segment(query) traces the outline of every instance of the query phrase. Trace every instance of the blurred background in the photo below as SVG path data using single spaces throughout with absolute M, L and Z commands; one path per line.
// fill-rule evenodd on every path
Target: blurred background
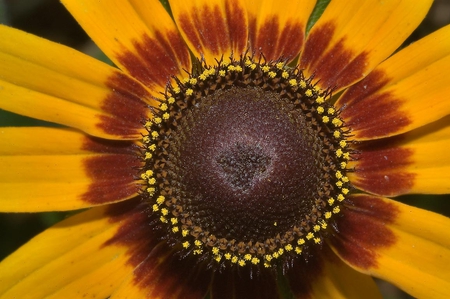
M 58 0 L 0 0 L 0 23 L 8 25 L 71 47 L 108 63 L 110 62 L 88 37 L 77 23 Z M 0 260 L 12 252 L 35 235 L 68 216 L 68 213 L 37 213 L 35 214 L 0 214 Z M 436 0 L 426 18 L 421 25 L 404 44 L 404 46 L 450 23 L 450 0 Z M 429 196 L 401 196 L 400 201 L 450 216 L 450 196 Z M 27 118 L 0 110 L 0 126 L 30 126 L 53 125 L 41 121 Z M 399 298 L 412 298 L 385 282 L 380 281 L 379 284 L 385 298 L 394 299 Z

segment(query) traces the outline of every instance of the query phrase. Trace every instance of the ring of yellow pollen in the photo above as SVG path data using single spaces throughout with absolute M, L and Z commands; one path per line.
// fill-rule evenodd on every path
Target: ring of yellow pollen
M 148 133 L 142 139 L 142 153 L 144 165 L 140 179 L 151 213 L 166 237 L 167 242 L 183 256 L 198 256 L 200 261 L 220 267 L 271 267 L 289 262 L 305 253 L 307 249 L 321 244 L 326 236 L 330 222 L 340 211 L 340 206 L 351 188 L 346 173 L 350 153 L 347 139 L 349 132 L 332 104 L 330 90 L 323 90 L 314 85 L 313 78 L 305 78 L 301 70 L 288 66 L 282 61 L 270 62 L 256 61 L 250 56 L 244 56 L 237 60 L 230 58 L 229 62 L 220 61 L 214 66 L 202 64 L 185 79 L 175 79 L 177 83 L 168 87 L 159 105 L 153 109 L 153 118 L 144 123 Z

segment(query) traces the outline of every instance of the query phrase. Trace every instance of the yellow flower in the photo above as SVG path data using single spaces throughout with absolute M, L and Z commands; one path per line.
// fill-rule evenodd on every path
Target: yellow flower
M 313 297 L 380 298 L 372 276 L 387 280 L 415 297 L 442 298 L 450 297 L 450 220 L 446 217 L 394 201 L 391 197 L 414 193 L 443 194 L 450 192 L 450 160 L 447 149 L 450 144 L 450 30 L 448 26 L 393 54 L 423 19 L 433 1 L 364 1 L 332 0 L 310 31 L 305 28 L 316 1 L 272 1 L 220 0 L 170 1 L 171 16 L 157 0 L 62 0 L 64 5 L 117 67 L 111 67 L 74 50 L 2 25 L 0 31 L 0 109 L 60 124 L 67 128 L 3 128 L 0 132 L 0 210 L 4 212 L 32 212 L 88 209 L 56 225 L 33 239 L 0 263 L 0 298 L 52 297 L 143 298 L 280 298 L 280 289 L 296 298 Z

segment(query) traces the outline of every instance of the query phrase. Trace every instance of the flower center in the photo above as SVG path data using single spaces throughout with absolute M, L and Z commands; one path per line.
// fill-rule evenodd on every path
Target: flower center
M 327 225 L 333 214 L 340 213 L 339 204 L 350 190 L 345 172 L 348 157 L 346 131 L 334 108 L 326 102 L 330 94 L 315 87 L 298 69 L 289 68 L 282 63 L 257 63 L 248 57 L 228 63 L 220 63 L 215 67 L 203 66 L 198 74 L 194 74 L 168 89 L 152 120 L 145 124 L 149 134 L 143 138 L 145 166 L 141 177 L 145 182 L 145 194 L 152 209 L 152 215 L 159 219 L 159 227 L 166 231 L 167 241 L 183 255 L 198 255 L 202 261 L 222 267 L 263 265 L 267 267 L 286 262 L 301 255 L 305 248 L 321 243 L 326 234 Z
M 266 169 L 271 165 L 271 157 L 264 154 L 260 145 L 258 144 L 253 146 L 245 144 L 237 143 L 233 146 L 225 150 L 215 159 L 215 163 L 220 166 L 218 173 L 220 173 L 220 184 L 225 186 L 228 185 L 236 193 L 248 193 L 254 187 L 256 183 L 266 179 L 267 175 Z
M 202 107 L 192 113 L 192 118 L 196 123 L 181 122 L 184 128 L 189 128 L 182 141 L 177 164 L 182 171 L 179 180 L 186 197 L 197 199 L 182 205 L 189 209 L 190 215 L 199 215 L 191 218 L 201 227 L 208 227 L 208 231 L 217 237 L 232 240 L 263 242 L 267 239 L 287 231 L 293 223 L 298 222 L 307 215 L 317 193 L 321 174 L 313 149 L 314 140 L 311 132 L 289 112 L 289 108 L 283 107 L 288 104 L 280 98 L 278 94 L 263 91 L 259 88 L 239 88 L 233 87 L 224 91 L 219 91 L 210 96 L 205 97 Z M 178 150 L 176 145 L 171 147 L 173 153 Z

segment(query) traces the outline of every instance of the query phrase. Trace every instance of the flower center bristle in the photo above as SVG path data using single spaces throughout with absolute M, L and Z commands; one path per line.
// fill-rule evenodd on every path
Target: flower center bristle
M 233 189 L 239 189 L 244 192 L 250 190 L 258 180 L 262 180 L 271 164 L 271 156 L 264 154 L 264 153 L 260 145 L 253 146 L 246 144 L 236 143 L 235 146 L 220 153 L 215 160 L 216 164 L 222 168 L 222 175 L 229 183 Z
M 250 56 L 226 63 L 220 62 L 214 67 L 203 65 L 198 72 L 168 87 L 164 98 L 154 112 L 154 117 L 145 124 L 148 133 L 143 139 L 143 154 L 145 165 L 141 176 L 145 190 L 144 195 L 151 207 L 152 216 L 158 218 L 158 227 L 166 231 L 166 241 L 183 255 L 199 256 L 199 261 L 220 267 L 249 266 L 270 267 L 288 262 L 300 256 L 309 247 L 323 242 L 330 219 L 340 211 L 340 205 L 349 191 L 348 179 L 345 174 L 349 155 L 346 138 L 348 132 L 334 107 L 329 102 L 330 92 L 313 86 L 312 78 L 306 79 L 300 70 L 286 66 L 283 62 L 255 62 Z

